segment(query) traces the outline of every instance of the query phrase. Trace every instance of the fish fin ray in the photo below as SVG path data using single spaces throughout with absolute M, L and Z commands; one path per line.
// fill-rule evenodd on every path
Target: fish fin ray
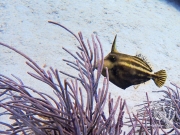
M 135 58 L 136 58 L 142 62 L 146 67 L 149 72 L 152 72 L 152 68 L 150 64 L 147 60 L 146 57 L 142 56 L 142 54 L 136 54 Z
M 165 81 L 166 81 L 167 75 L 165 70 L 160 70 L 160 71 L 153 73 L 159 77 L 157 77 L 153 78 L 154 81 L 157 86 L 160 87 L 163 85 L 164 85 Z
M 134 89 L 136 89 L 141 85 L 139 84 L 137 85 L 133 85 Z

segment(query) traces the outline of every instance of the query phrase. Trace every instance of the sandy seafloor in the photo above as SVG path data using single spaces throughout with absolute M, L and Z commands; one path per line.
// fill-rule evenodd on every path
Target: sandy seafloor
M 82 31 L 84 39 L 90 38 L 92 33 L 97 33 L 98 36 L 103 46 L 104 55 L 107 55 L 110 51 L 112 42 L 114 38 L 115 34 L 117 34 L 117 48 L 120 52 L 132 55 L 139 53 L 143 54 L 148 60 L 155 72 L 162 69 L 166 69 L 168 77 L 165 86 L 171 86 L 170 81 L 180 86 L 180 73 L 179 69 L 180 65 L 180 2 L 171 0 L 110 0 L 109 1 L 105 0 L 78 0 L 74 1 L 68 0 L 46 0 L 42 1 L 32 0 L 0 0 L 0 42 L 8 44 L 23 52 L 36 61 L 42 67 L 45 63 L 47 70 L 50 66 L 70 73 L 75 74 L 74 70 L 69 67 L 61 60 L 65 58 L 70 60 L 74 59 L 61 48 L 64 47 L 75 53 L 77 50 L 78 43 L 73 36 L 63 29 L 47 22 L 50 20 L 61 23 L 70 29 L 75 33 Z M 27 74 L 27 71 L 33 71 L 25 64 L 26 60 L 22 56 L 4 47 L 0 46 L 0 73 L 9 77 L 14 74 L 23 80 L 26 85 L 31 86 L 51 95 L 54 93 L 47 86 L 37 82 Z M 119 96 L 126 100 L 130 110 L 135 112 L 134 105 L 142 103 L 146 99 L 145 94 L 147 91 L 151 100 L 159 99 L 160 95 L 151 91 L 164 90 L 166 87 L 158 88 L 151 79 L 151 81 L 141 85 L 135 90 L 132 86 L 124 90 L 121 89 L 110 83 L 109 90 L 115 99 Z M 5 120 L 9 118 L 4 117 L 0 119 Z M 68 77 L 62 76 L 62 80 Z M 101 82 L 102 84 L 103 76 Z

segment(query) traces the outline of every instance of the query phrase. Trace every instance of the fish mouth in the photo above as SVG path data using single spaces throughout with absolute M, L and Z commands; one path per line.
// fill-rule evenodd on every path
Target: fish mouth
M 106 67 L 110 70 L 111 69 L 116 65 L 111 63 L 113 62 L 110 62 L 107 60 L 108 61 L 104 60 L 103 68 L 107 68 Z

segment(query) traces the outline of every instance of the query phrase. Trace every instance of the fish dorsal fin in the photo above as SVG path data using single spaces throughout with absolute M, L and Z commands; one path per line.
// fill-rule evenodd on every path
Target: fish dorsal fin
M 146 57 L 139 53 L 137 55 L 136 53 L 136 58 L 139 59 L 139 62 L 140 60 L 148 71 L 152 72 L 152 70 L 151 66 Z
M 116 48 L 116 41 L 117 33 L 116 35 L 113 42 L 111 50 L 111 53 L 119 53 Z

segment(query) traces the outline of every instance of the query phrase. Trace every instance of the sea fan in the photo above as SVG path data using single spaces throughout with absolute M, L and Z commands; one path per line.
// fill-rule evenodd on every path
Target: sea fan
M 32 68 L 37 74 L 28 72 L 33 78 L 43 82 L 51 87 L 54 94 L 54 96 L 43 93 L 29 86 L 25 85 L 21 79 L 14 75 L 12 75 L 13 79 L 0 74 L 0 108 L 6 110 L 0 113 L 0 117 L 7 116 L 13 121 L 6 122 L 1 119 L 0 124 L 7 128 L 4 130 L 0 129 L 0 134 L 20 134 L 28 135 L 32 134 L 43 135 L 97 135 L 101 135 L 108 134 L 113 135 L 126 134 L 122 130 L 123 125 L 127 125 L 131 127 L 130 131 L 127 131 L 128 135 L 135 135 L 137 132 L 139 135 L 148 134 L 160 135 L 160 131 L 166 134 L 170 133 L 174 130 L 176 134 L 180 134 L 178 130 L 180 127 L 180 104 L 179 87 L 173 84 L 176 88 L 176 90 L 167 87 L 167 90 L 159 91 L 165 93 L 164 98 L 157 101 L 150 101 L 147 94 L 147 101 L 141 105 L 141 109 L 138 110 L 136 115 L 131 116 L 128 109 L 126 102 L 119 96 L 115 102 L 111 97 L 111 94 L 108 95 L 108 84 L 109 86 L 108 70 L 106 69 L 107 78 L 104 78 L 102 89 L 98 87 L 103 65 L 103 53 L 102 46 L 97 36 L 92 35 L 92 46 L 87 39 L 87 46 L 85 43 L 81 32 L 79 32 L 77 36 L 67 28 L 55 22 L 49 21 L 49 22 L 62 27 L 72 34 L 78 41 L 80 46 L 78 46 L 79 51 L 74 54 L 64 48 L 63 49 L 75 59 L 75 62 L 64 60 L 69 66 L 77 71 L 77 76 L 60 71 L 63 75 L 64 74 L 73 79 L 70 81 L 64 80 L 62 83 L 58 70 L 51 67 L 46 71 L 26 55 L 12 47 L 1 42 L 0 45 L 4 46 L 20 54 L 29 61 L 25 63 Z M 123 123 L 124 108 L 126 107 L 129 116 L 128 121 Z M 108 112 L 104 113 L 107 96 L 108 96 Z M 169 132 L 164 131 L 167 128 L 171 128 Z M 86 98 L 83 97 L 84 94 Z
M 174 84 L 171 85 L 175 86 L 176 90 L 173 89 L 169 87 L 165 87 L 167 88 L 167 90 L 155 91 L 152 92 L 161 92 L 165 93 L 164 98 L 162 98 L 157 101 L 150 101 L 148 97 L 148 94 L 146 93 L 147 100 L 146 103 L 137 106 L 143 106 L 142 108 L 137 110 L 137 115 L 134 115 L 133 113 L 133 118 L 130 119 L 132 120 L 125 123 L 128 123 L 131 128 L 133 124 L 133 128 L 134 132 L 136 132 L 140 134 L 154 134 L 159 135 L 163 133 L 165 134 L 169 134 L 175 131 L 175 134 L 179 135 L 180 133 L 179 128 L 180 130 L 180 98 L 179 94 L 180 87 Z
M 79 51 L 75 55 L 66 49 L 62 48 L 71 55 L 77 62 L 72 62 L 68 60 L 64 60 L 71 67 L 75 69 L 79 72 L 78 76 L 74 76 L 61 71 L 61 73 L 68 75 L 74 79 L 69 82 L 66 80 L 62 83 L 58 70 L 51 67 L 47 72 L 26 55 L 12 47 L 1 42 L 0 45 L 4 46 L 20 54 L 29 61 L 25 63 L 32 68 L 36 73 L 27 73 L 36 79 L 45 83 L 51 87 L 54 92 L 54 96 L 49 95 L 38 91 L 38 88 L 35 89 L 30 86 L 25 85 L 21 79 L 14 75 L 13 74 L 14 79 L 8 77 L 0 74 L 0 107 L 6 110 L 0 114 L 0 116 L 7 116 L 14 121 L 13 123 L 0 121 L 0 124 L 5 126 L 6 130 L 0 130 L 0 134 L 18 134 L 20 133 L 25 135 L 29 134 L 46 135 L 66 135 L 73 134 L 80 135 L 111 134 L 113 135 L 122 133 L 123 119 L 123 109 L 126 103 L 119 96 L 114 104 L 110 94 L 108 104 L 109 113 L 104 113 L 105 102 L 108 95 L 108 87 L 109 83 L 108 76 L 108 69 L 107 72 L 107 76 L 104 80 L 102 88 L 98 87 L 100 77 L 103 65 L 103 53 L 102 46 L 97 36 L 95 38 L 92 34 L 92 39 L 93 47 L 88 40 L 86 46 L 80 31 L 77 36 L 68 29 L 61 25 L 50 21 L 48 22 L 61 26 L 75 36 L 81 46 L 78 46 Z M 82 93 L 86 95 L 87 98 L 83 98 Z M 119 114 L 115 119 L 115 113 Z M 99 65 L 95 64 L 101 60 Z

